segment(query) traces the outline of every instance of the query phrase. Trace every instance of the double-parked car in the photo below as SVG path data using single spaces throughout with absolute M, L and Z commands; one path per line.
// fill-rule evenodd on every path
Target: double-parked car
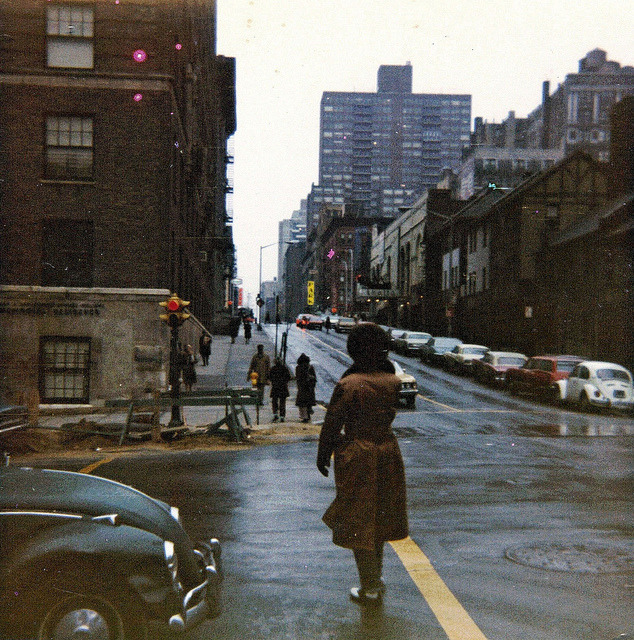
M 76 638 L 102 638 L 112 640 L 147 640 L 150 627 L 162 626 L 175 632 L 184 632 L 219 614 L 221 589 L 220 544 L 214 539 L 194 545 L 182 526 L 177 509 L 128 486 L 96 476 L 55 470 L 4 466 L 0 470 L 0 638 L 68 640 Z

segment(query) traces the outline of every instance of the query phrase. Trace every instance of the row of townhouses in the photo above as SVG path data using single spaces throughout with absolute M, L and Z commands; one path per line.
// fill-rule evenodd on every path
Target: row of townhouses
M 452 335 L 494 347 L 520 349 L 526 352 L 568 351 L 594 357 L 607 357 L 632 366 L 631 309 L 631 217 L 634 69 L 608 60 L 606 52 L 596 49 L 580 61 L 578 73 L 572 74 L 551 94 L 548 81 L 543 84 L 541 104 L 526 118 L 517 118 L 512 111 L 504 122 L 490 124 L 477 117 L 468 143 L 462 147 L 462 162 L 436 163 L 435 185 L 406 183 L 394 205 L 375 207 L 380 198 L 373 194 L 370 207 L 360 191 L 338 192 L 331 184 L 312 188 L 304 208 L 306 239 L 296 246 L 280 247 L 285 259 L 279 278 L 287 319 L 309 310 L 362 316 L 390 325 L 425 330 L 438 335 Z M 391 97 L 389 91 L 404 90 L 407 104 L 408 82 L 380 84 L 376 99 Z M 355 132 L 349 130 L 344 143 L 352 146 L 349 157 L 360 156 L 366 129 L 360 142 L 354 142 Z M 442 122 L 423 112 L 422 141 Z M 394 164 L 401 168 L 414 148 L 411 138 Z M 314 303 L 308 306 L 306 295 L 308 281 L 315 292 Z M 331 197 L 321 199 L 315 209 L 316 194 L 332 189 Z M 396 68 L 396 80 L 407 78 L 408 68 Z M 466 110 L 466 102 L 456 101 L 456 115 Z M 445 130 L 459 133 L 457 145 L 462 137 L 458 124 Z M 383 184 L 383 197 L 397 191 Z M 385 154 L 378 167 L 391 166 Z M 359 174 L 353 163 L 348 175 Z M 321 150 L 332 144 L 329 135 Z M 371 180 L 378 187 L 382 179 Z

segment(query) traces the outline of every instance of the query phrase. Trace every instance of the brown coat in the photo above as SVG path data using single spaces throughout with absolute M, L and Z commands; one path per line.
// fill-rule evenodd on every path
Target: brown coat
M 398 443 L 391 429 L 399 391 L 399 380 L 394 374 L 380 372 L 350 374 L 341 379 L 334 390 L 320 435 L 318 455 L 318 463 L 327 463 L 334 451 L 334 462 L 336 497 L 324 515 L 323 520 L 333 530 L 333 543 L 346 548 L 374 550 L 377 543 L 405 538 L 408 534 L 404 465 Z

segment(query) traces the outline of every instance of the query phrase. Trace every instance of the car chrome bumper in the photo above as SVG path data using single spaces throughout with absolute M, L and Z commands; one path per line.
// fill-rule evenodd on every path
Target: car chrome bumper
M 195 550 L 201 561 L 204 581 L 186 593 L 183 599 L 182 612 L 171 616 L 169 623 L 170 630 L 177 632 L 185 632 L 201 624 L 205 619 L 218 616 L 221 610 L 221 592 L 222 572 L 220 562 L 220 543 L 213 538 L 209 543 L 202 544 L 203 549 Z

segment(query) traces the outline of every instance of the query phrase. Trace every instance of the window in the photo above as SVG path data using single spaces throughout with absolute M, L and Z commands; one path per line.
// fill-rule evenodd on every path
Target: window
M 40 395 L 43 402 L 48 403 L 85 403 L 89 401 L 90 340 L 86 338 L 56 337 L 42 337 L 40 341 Z
M 49 220 L 44 223 L 42 230 L 42 286 L 89 287 L 93 285 L 93 256 L 94 234 L 92 222 L 77 220 Z
M 93 119 L 89 117 L 67 116 L 49 116 L 46 120 L 46 177 L 50 179 L 80 180 L 93 179 Z
M 79 5 L 57 4 L 47 7 L 47 66 L 57 68 L 93 69 L 94 10 L 90 7 Z

